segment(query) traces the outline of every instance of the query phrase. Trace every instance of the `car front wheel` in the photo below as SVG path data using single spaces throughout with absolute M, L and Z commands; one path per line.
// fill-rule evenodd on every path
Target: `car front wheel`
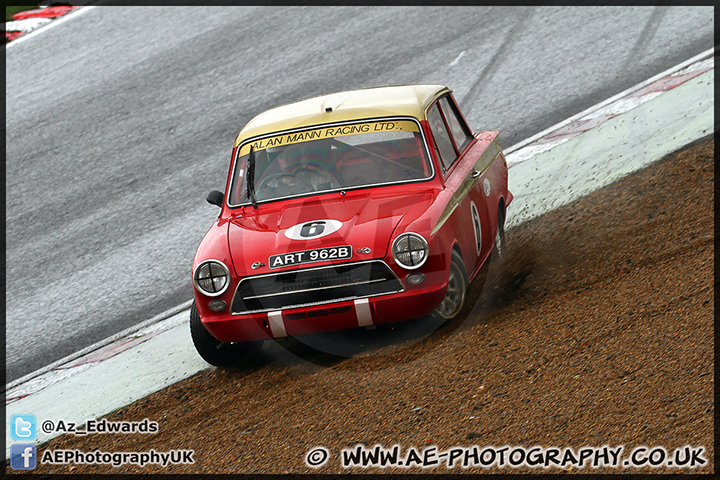
M 231 345 L 227 343 L 221 342 L 214 337 L 207 331 L 202 323 L 195 303 L 193 302 L 190 312 L 190 326 L 191 336 L 195 347 L 199 355 L 208 363 L 215 366 L 223 366 L 231 364 L 234 360 L 233 356 L 229 350 L 231 350 Z
M 440 304 L 436 309 L 434 314 L 439 317 L 446 320 L 451 320 L 458 316 L 464 305 L 467 291 L 469 283 L 468 278 L 462 257 L 453 249 L 451 257 L 451 262 L 448 280 L 448 286 L 445 296 Z

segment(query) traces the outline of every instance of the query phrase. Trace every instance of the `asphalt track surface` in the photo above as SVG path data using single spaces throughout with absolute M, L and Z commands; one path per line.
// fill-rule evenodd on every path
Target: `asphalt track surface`
M 224 187 L 233 137 L 252 116 L 277 105 L 335 91 L 391 84 L 442 83 L 451 86 L 474 130 L 500 130 L 502 146 L 508 147 L 552 125 L 713 46 L 714 14 L 712 7 L 543 7 L 447 8 L 244 7 L 97 7 L 26 41 L 6 47 L 6 300 L 7 382 L 24 375 L 192 298 L 190 270 L 195 248 L 219 212 L 203 200 L 208 191 Z

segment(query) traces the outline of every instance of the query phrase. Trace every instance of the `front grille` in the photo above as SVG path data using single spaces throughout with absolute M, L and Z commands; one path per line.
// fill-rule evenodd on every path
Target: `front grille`
M 232 303 L 231 310 L 233 314 L 254 313 L 328 303 L 400 292 L 404 290 L 400 280 L 383 261 L 370 261 L 290 271 L 245 278 L 238 285 Z

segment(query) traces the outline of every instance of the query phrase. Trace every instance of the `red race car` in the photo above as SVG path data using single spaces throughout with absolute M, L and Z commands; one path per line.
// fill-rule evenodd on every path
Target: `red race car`
M 507 187 L 507 166 L 495 130 L 472 134 L 449 88 L 439 85 L 411 85 L 363 89 L 318 97 L 274 108 L 252 119 L 235 139 L 225 193 L 212 191 L 206 200 L 222 210 L 197 249 L 192 272 L 195 301 L 191 309 L 190 330 L 197 351 L 209 364 L 222 365 L 234 360 L 229 353 L 245 342 L 326 331 L 364 327 L 432 315 L 451 320 L 461 312 L 469 284 L 493 252 L 499 256 L 503 251 L 505 210 L 513 198 Z

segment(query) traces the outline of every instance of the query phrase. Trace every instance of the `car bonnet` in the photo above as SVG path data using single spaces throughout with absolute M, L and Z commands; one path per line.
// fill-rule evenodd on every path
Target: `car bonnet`
M 328 247 L 352 246 L 352 259 L 334 260 L 333 264 L 382 258 L 386 256 L 393 231 L 408 210 L 428 196 L 422 193 L 399 196 L 366 192 L 348 193 L 347 194 L 289 201 L 279 208 L 265 205 L 256 210 L 245 208 L 246 215 L 233 217 L 228 226 L 228 240 L 235 271 L 239 277 L 281 271 L 296 267 L 270 269 L 270 256 Z M 308 263 L 302 267 L 325 265 L 328 261 Z

